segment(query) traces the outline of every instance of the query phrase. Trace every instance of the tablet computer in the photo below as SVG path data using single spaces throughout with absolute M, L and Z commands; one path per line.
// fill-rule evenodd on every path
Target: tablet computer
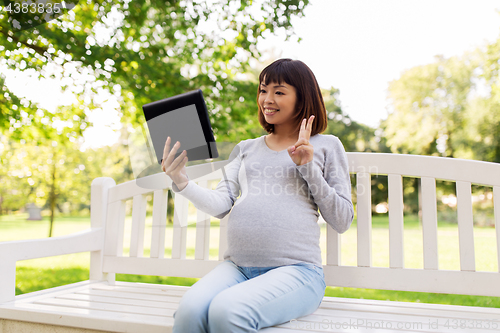
M 189 161 L 217 158 L 219 156 L 216 145 L 205 101 L 201 89 L 196 90 L 143 105 L 143 111 L 146 119 L 147 125 L 157 161 L 161 165 L 166 140 L 170 135 L 170 150 L 178 140 L 181 144 L 176 153 L 175 158 L 181 154 L 183 150 L 186 150 Z

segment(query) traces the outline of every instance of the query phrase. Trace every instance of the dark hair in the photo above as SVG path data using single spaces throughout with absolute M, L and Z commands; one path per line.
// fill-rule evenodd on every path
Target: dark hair
M 327 126 L 327 117 L 326 110 L 320 88 L 313 73 L 307 65 L 301 61 L 286 58 L 284 59 L 278 59 L 263 69 L 259 76 L 259 84 L 257 97 L 257 101 L 259 113 L 258 117 L 261 125 L 268 133 L 274 133 L 274 125 L 266 122 L 262 109 L 258 102 L 260 91 L 260 84 L 263 83 L 268 86 L 271 81 L 280 84 L 284 81 L 295 88 L 297 97 L 294 120 L 297 134 L 300 130 L 301 123 L 304 118 L 309 119 L 310 115 L 315 115 L 310 136 L 313 136 L 326 130 Z M 265 76 L 265 82 L 262 81 Z

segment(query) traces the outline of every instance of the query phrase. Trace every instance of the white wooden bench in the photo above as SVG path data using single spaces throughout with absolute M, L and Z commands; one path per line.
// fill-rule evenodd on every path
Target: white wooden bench
M 164 183 L 164 189 L 151 191 L 138 187 L 134 181 L 116 185 L 112 178 L 97 178 L 92 182 L 91 199 L 91 228 L 85 232 L 57 238 L 0 243 L 0 333 L 15 332 L 170 332 L 174 321 L 172 316 L 183 294 L 190 287 L 119 282 L 115 280 L 115 273 L 201 278 L 221 262 L 226 246 L 227 216 L 220 221 L 219 260 L 209 260 L 209 216 L 199 210 L 196 228 L 195 259 L 186 259 L 186 226 L 187 213 L 188 201 L 178 194 L 175 199 L 176 214 L 172 239 L 165 239 L 167 194 L 172 182 L 163 174 L 156 174 L 155 182 Z M 357 266 L 342 266 L 340 260 L 340 236 L 327 225 L 327 254 L 324 269 L 327 285 L 348 287 L 491 296 L 500 297 L 500 272 L 476 272 L 471 195 L 471 184 L 480 184 L 493 187 L 497 246 L 493 251 L 500 257 L 500 164 L 436 157 L 367 153 L 348 153 L 350 172 L 357 176 Z M 500 309 L 325 297 L 320 307 L 312 314 L 274 327 L 266 328 L 262 332 L 294 332 L 305 331 L 328 332 L 488 332 L 500 330 Z M 90 280 L 56 288 L 15 296 L 16 261 L 74 253 L 91 252 Z M 438 263 L 436 195 L 436 179 L 456 181 L 457 187 L 460 270 L 440 270 Z M 403 233 L 403 199 L 402 176 L 422 177 L 423 269 L 404 268 Z M 390 267 L 372 267 L 370 174 L 388 175 L 389 193 Z M 207 169 L 223 161 L 187 167 L 188 175 L 201 186 L 207 186 L 207 181 L 222 178 L 221 170 L 208 174 Z M 151 249 L 149 257 L 143 257 L 146 207 L 146 194 L 154 193 Z M 123 256 L 126 199 L 133 199 L 130 256 Z M 172 245 L 172 258 L 164 258 L 166 241 Z

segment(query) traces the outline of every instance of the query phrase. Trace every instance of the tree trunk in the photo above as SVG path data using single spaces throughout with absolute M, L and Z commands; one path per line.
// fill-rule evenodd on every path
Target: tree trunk
M 174 204 L 173 195 L 170 190 L 169 193 L 169 195 L 167 195 L 167 225 L 173 225 L 173 219 L 174 213 L 173 215 L 174 209 Z
M 417 190 L 418 196 L 418 217 L 421 225 L 422 223 L 422 195 L 421 182 L 421 178 L 415 178 L 415 186 Z
M 55 184 L 56 178 L 55 176 L 56 172 L 56 165 L 55 160 L 56 162 L 55 155 L 53 161 L 54 161 L 52 171 L 52 180 L 51 189 L 49 197 L 50 209 L 50 219 L 49 238 L 52 237 L 54 218 L 55 209 L 56 203 L 56 194 L 55 192 L 56 188 Z
M 494 135 L 497 139 L 496 143 L 494 147 L 494 154 L 491 161 L 492 162 L 500 163 L 500 140 L 498 139 L 500 134 L 500 129 L 497 125 L 496 128 L 496 132 Z M 500 123 L 498 124 L 499 126 L 500 124 Z

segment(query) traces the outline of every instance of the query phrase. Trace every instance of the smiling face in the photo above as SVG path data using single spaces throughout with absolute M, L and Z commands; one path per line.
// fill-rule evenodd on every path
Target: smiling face
M 296 101 L 297 101 L 296 88 L 283 82 L 279 84 L 275 82 L 270 82 L 265 86 L 265 79 L 260 85 L 258 103 L 259 103 L 259 107 L 264 116 L 266 121 L 270 124 L 276 125 L 291 125 L 293 122 L 293 117 L 295 113 Z
M 308 66 L 301 61 L 284 58 L 276 60 L 264 68 L 259 75 L 259 83 L 256 99 L 258 106 L 258 119 L 261 126 L 277 141 L 285 141 L 299 135 L 302 119 L 308 119 L 311 115 L 315 116 L 311 134 L 313 136 L 326 130 L 328 123 L 328 118 L 320 88 L 313 73 Z M 266 115 L 264 111 L 266 107 L 272 109 L 277 109 L 280 111 L 273 114 Z

